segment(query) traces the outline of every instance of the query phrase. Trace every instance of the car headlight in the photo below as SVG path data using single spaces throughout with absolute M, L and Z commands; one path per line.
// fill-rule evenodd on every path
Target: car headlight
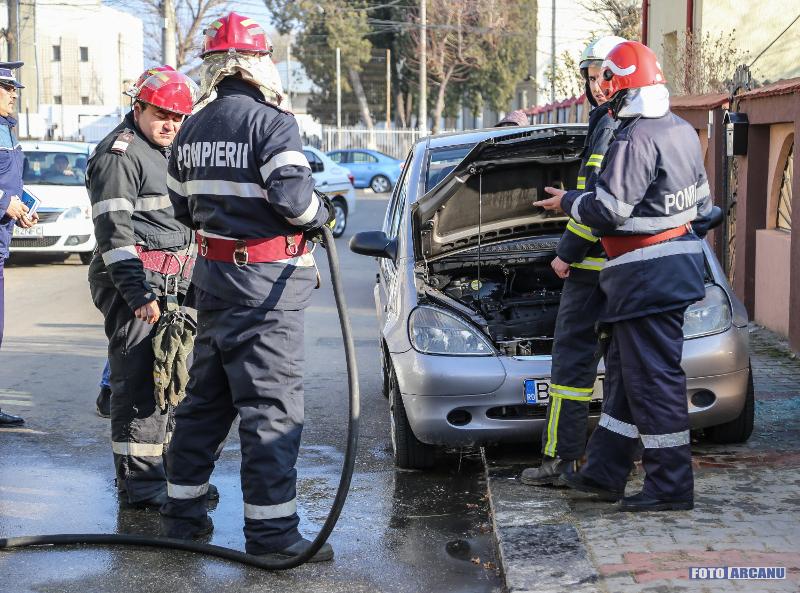
M 71 207 L 61 214 L 60 219 L 65 220 L 90 219 L 90 212 L 89 208 Z
M 731 326 L 732 314 L 728 296 L 722 288 L 716 285 L 706 286 L 706 294 L 705 298 L 693 304 L 686 310 L 683 330 L 685 339 L 700 337 L 724 332 Z
M 490 356 L 494 354 L 493 348 L 483 335 L 456 317 L 436 308 L 422 306 L 413 310 L 409 319 L 409 334 L 411 343 L 415 350 L 428 354 L 478 356 Z

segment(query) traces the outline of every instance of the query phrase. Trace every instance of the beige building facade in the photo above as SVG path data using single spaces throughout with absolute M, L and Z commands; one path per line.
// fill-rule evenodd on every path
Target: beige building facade
M 127 110 L 130 101 L 122 93 L 125 87 L 138 77 L 144 68 L 143 53 L 143 25 L 140 19 L 130 14 L 101 4 L 100 0 L 21 0 L 19 7 L 20 42 L 18 59 L 25 62 L 20 78 L 25 86 L 19 101 L 19 136 L 24 137 L 98 141 Z M 0 26 L 6 27 L 8 15 L 6 4 L 0 5 Z M 8 48 L 3 40 L 0 52 L 1 59 L 17 59 L 17 55 L 8 57 Z
M 686 31 L 691 31 L 696 38 L 709 34 L 714 40 L 733 32 L 735 41 L 734 48 L 744 55 L 747 64 L 759 56 L 752 68 L 753 77 L 762 84 L 800 76 L 800 21 L 794 23 L 785 33 L 781 34 L 800 13 L 800 0 L 763 0 L 759 2 L 746 2 L 742 0 L 643 0 L 643 31 L 647 34 L 646 44 L 655 51 L 664 67 L 668 67 L 670 54 L 684 47 Z

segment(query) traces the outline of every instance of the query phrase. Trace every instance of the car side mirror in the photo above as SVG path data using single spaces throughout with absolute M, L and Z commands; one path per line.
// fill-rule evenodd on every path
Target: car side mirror
M 351 251 L 357 254 L 381 258 L 387 258 L 394 261 L 397 257 L 398 245 L 397 239 L 391 239 L 382 231 L 365 231 L 359 232 L 352 236 L 349 243 L 349 247 Z
M 709 219 L 708 228 L 709 230 L 718 227 L 723 222 L 724 218 L 724 214 L 721 208 L 717 206 L 713 206 Z

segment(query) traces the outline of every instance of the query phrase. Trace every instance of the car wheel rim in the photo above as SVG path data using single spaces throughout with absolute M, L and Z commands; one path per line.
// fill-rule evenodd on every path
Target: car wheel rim
M 339 204 L 335 204 L 334 207 L 335 223 L 333 229 L 333 233 L 339 235 L 344 231 L 346 224 L 346 214 L 343 208 Z
M 375 193 L 386 193 L 389 189 L 389 180 L 383 177 L 378 177 L 373 180 L 372 184 L 372 188 Z

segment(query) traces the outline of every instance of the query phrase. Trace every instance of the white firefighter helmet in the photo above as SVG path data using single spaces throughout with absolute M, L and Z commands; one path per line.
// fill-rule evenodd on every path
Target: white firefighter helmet
M 589 43 L 582 53 L 579 66 L 582 69 L 587 68 L 592 62 L 596 62 L 598 67 L 604 61 L 608 53 L 617 45 L 628 40 L 617 36 L 605 36 L 596 39 Z

